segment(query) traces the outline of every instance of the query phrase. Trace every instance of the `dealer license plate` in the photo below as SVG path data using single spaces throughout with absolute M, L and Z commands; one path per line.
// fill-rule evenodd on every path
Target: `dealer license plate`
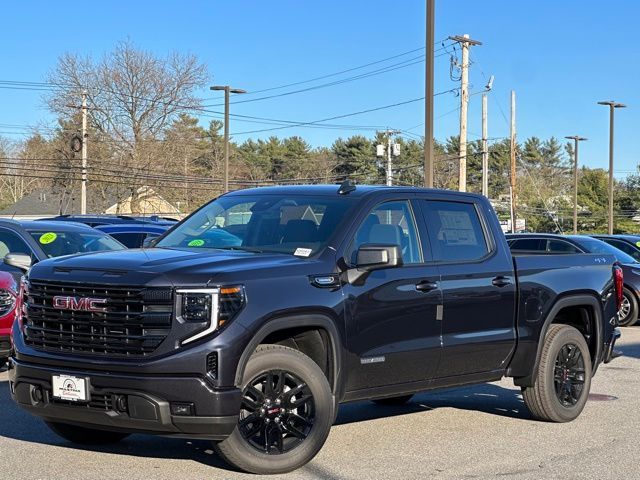
M 86 389 L 86 379 L 67 375 L 54 375 L 52 378 L 52 390 L 53 397 L 70 401 L 78 401 L 80 402 L 88 400 Z

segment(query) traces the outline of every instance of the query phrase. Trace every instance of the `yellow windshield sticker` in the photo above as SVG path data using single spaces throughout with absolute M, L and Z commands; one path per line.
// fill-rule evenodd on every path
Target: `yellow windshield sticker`
M 50 244 L 50 243 L 54 242 L 57 238 L 57 234 L 53 232 L 48 232 L 46 233 L 45 233 L 39 237 L 39 242 L 44 245 Z
M 189 247 L 200 247 L 204 245 L 205 243 L 205 241 L 201 239 L 193 239 L 195 240 L 191 240 L 188 244 Z
M 640 241 L 638 241 L 637 243 L 636 241 L 636 246 L 640 247 Z

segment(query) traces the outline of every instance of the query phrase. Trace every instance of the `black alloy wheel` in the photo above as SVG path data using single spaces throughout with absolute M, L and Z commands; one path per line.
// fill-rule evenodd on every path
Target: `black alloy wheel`
M 291 451 L 303 442 L 309 435 L 314 425 L 315 417 L 315 402 L 309 386 L 302 380 L 291 372 L 280 370 L 271 370 L 257 376 L 248 383 L 243 392 L 242 405 L 239 420 L 239 429 L 242 436 L 251 446 L 260 451 L 272 455 L 282 454 Z
M 577 345 L 569 343 L 563 346 L 558 353 L 555 363 L 554 376 L 554 384 L 557 397 L 561 404 L 566 407 L 571 407 L 577 404 L 580 399 L 583 392 L 585 381 L 585 364 L 583 355 Z

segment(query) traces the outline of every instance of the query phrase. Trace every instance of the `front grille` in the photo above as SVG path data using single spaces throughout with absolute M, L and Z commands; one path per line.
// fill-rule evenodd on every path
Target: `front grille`
M 110 394 L 101 394 L 93 393 L 88 403 L 80 403 L 72 401 L 64 400 L 57 398 L 51 396 L 50 401 L 55 404 L 75 407 L 84 408 L 107 411 L 113 410 L 113 396 Z
M 142 356 L 153 353 L 170 332 L 173 312 L 173 296 L 171 288 L 141 288 L 121 286 L 89 285 L 76 285 L 53 282 L 31 280 L 28 285 L 25 325 L 25 342 L 34 348 L 49 351 L 95 355 Z M 105 312 L 54 308 L 52 299 L 57 296 L 83 298 L 107 299 L 106 303 L 98 305 L 105 308 Z

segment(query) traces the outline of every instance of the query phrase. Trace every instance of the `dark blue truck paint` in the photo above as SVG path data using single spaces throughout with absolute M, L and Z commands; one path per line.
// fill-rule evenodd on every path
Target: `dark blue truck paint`
M 433 388 L 485 382 L 508 376 L 524 388 L 534 385 L 542 342 L 552 321 L 582 327 L 591 353 L 593 372 L 602 361 L 608 361 L 617 335 L 612 257 L 600 255 L 512 256 L 491 204 L 480 195 L 412 188 L 359 186 L 349 194 L 339 195 L 337 186 L 291 186 L 229 192 L 221 199 L 284 198 L 291 196 L 331 197 L 343 202 L 345 214 L 323 248 L 306 258 L 285 253 L 186 248 L 156 248 L 76 256 L 37 263 L 28 274 L 29 287 L 51 284 L 78 287 L 102 284 L 106 289 L 133 288 L 174 290 L 189 287 L 242 285 L 246 302 L 234 319 L 201 340 L 180 347 L 181 340 L 202 329 L 203 325 L 181 323 L 174 318 L 168 335 L 156 349 L 146 355 L 129 357 L 62 351 L 28 345 L 18 322 L 14 327 L 15 355 L 9 362 L 12 397 L 27 410 L 50 421 L 132 432 L 137 431 L 223 440 L 236 428 L 242 395 L 243 372 L 256 347 L 262 343 L 296 345 L 313 359 L 326 375 L 336 402 L 399 396 Z M 377 205 L 406 201 L 417 226 L 421 262 L 373 271 L 351 278 L 350 247 L 357 232 Z M 89 378 L 91 392 L 116 392 L 142 398 L 153 412 L 149 418 L 137 419 L 127 415 L 53 403 L 47 392 L 41 402 L 33 397 L 34 387 L 49 392 L 51 375 L 56 372 Z M 463 212 L 477 212 L 479 223 L 466 233 L 474 241 L 442 239 L 448 215 L 459 219 Z M 169 405 L 174 402 L 192 402 L 196 414 L 184 418 L 170 414 Z M 459 260 L 472 254 L 470 244 L 481 237 L 487 253 L 471 260 Z M 216 375 L 209 375 L 208 357 L 217 354 Z M 441 245 L 450 246 L 449 258 L 437 257 Z M 441 230 L 434 232 L 434 214 L 441 215 Z M 304 334 L 312 330 L 316 336 L 312 342 Z M 447 201 L 449 210 L 437 210 Z M 22 321 L 29 328 L 29 316 Z

